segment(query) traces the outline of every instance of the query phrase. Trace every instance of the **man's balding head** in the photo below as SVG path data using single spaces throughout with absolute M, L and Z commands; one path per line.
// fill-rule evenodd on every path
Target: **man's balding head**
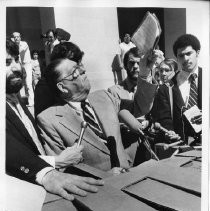
M 12 38 L 13 38 L 15 43 L 19 45 L 19 44 L 21 40 L 21 34 L 18 32 L 13 32 L 12 34 Z

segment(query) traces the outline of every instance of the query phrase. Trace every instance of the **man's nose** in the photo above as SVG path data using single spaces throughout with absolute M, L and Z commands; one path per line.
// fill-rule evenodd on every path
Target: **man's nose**
M 11 69 L 13 72 L 18 71 L 22 70 L 21 69 L 20 64 L 14 61 L 12 61 L 11 65 Z
M 163 71 L 162 74 L 164 77 L 166 75 L 166 71 Z
M 139 66 L 138 62 L 135 62 L 134 66 L 136 69 L 140 67 Z
M 86 69 L 83 64 L 81 64 L 79 65 L 80 73 L 82 73 L 82 74 L 86 73 Z
M 184 61 L 187 61 L 189 58 L 189 56 L 185 55 L 183 57 Z

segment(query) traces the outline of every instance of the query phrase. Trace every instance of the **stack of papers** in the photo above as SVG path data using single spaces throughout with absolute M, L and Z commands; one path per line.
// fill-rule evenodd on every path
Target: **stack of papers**
M 144 54 L 150 50 L 155 48 L 156 47 L 159 40 L 160 35 L 162 30 L 161 29 L 159 21 L 155 15 L 156 14 L 152 14 L 149 12 L 147 12 L 141 23 L 137 29 L 134 33 L 131 40 L 137 46 L 140 51 Z

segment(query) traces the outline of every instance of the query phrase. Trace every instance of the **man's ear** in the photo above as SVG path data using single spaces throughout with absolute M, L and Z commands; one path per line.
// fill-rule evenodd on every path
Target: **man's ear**
M 200 52 L 200 51 L 199 49 L 196 53 L 197 57 L 199 56 Z
M 57 84 L 57 88 L 61 91 L 60 92 L 64 93 L 68 93 L 68 91 L 65 87 L 62 82 L 58 82 Z

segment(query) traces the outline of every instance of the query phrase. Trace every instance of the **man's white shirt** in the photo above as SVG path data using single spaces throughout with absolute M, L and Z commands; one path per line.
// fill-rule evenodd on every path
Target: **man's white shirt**
M 191 74 L 194 73 L 198 76 L 198 71 L 198 67 L 191 73 L 185 71 L 181 71 L 177 76 L 177 84 L 180 90 L 185 106 L 187 106 L 189 98 L 190 90 L 190 84 L 189 80 L 188 80 Z M 198 85 L 198 77 L 195 79 L 196 85 L 197 87 Z

